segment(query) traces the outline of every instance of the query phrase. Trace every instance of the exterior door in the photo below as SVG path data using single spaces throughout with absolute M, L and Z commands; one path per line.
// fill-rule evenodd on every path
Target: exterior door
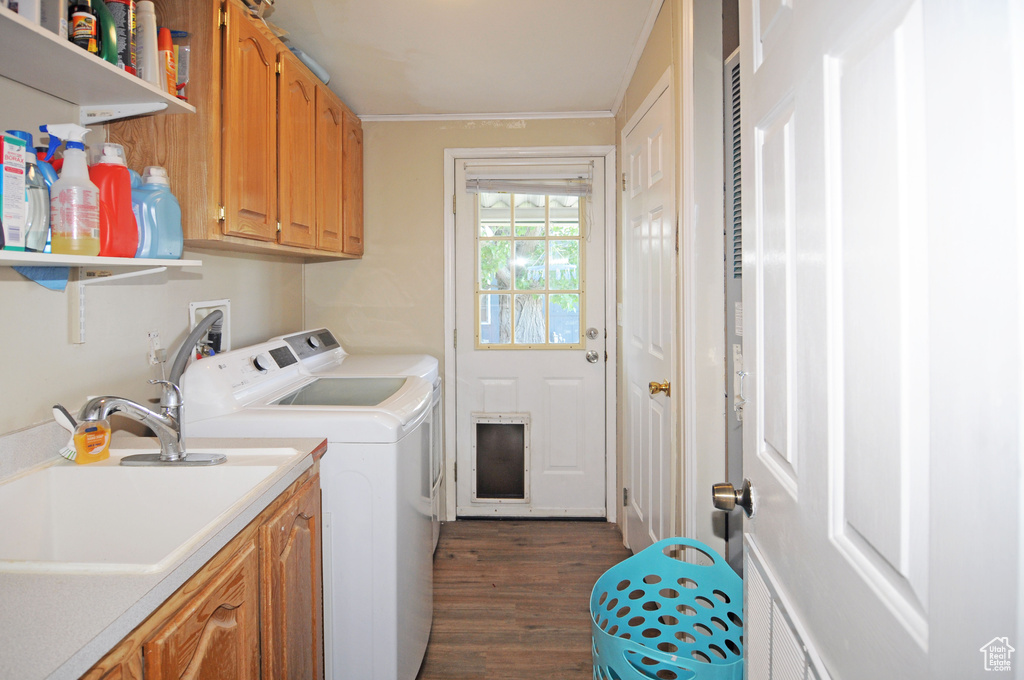
M 651 93 L 654 99 L 638 121 L 625 129 L 623 167 L 626 187 L 623 202 L 623 368 L 625 400 L 624 431 L 625 544 L 635 553 L 672 533 L 672 458 L 673 397 L 663 391 L 652 395 L 650 384 L 671 382 L 673 364 L 676 216 L 674 200 L 674 151 L 671 94 L 666 78 L 662 86 Z
M 456 421 L 457 443 L 456 492 L 458 516 L 553 516 L 602 517 L 606 516 L 605 453 L 605 346 L 604 157 L 580 159 L 530 159 L 526 166 L 502 159 L 456 160 Z M 467 190 L 467 162 L 472 168 L 491 168 L 490 173 L 512 177 L 513 186 L 493 186 Z M 570 187 L 559 187 L 560 179 L 581 167 L 594 179 L 588 195 L 570 195 Z
M 748 403 L 744 411 L 744 472 L 753 486 L 754 516 L 746 522 L 746 649 L 748 678 L 982 678 L 991 670 L 1020 671 L 1010 647 L 1020 648 L 1022 226 L 1024 63 L 1021 50 L 1022 10 L 1016 1 L 842 0 L 809 3 L 769 0 L 742 0 L 740 12 L 743 95 L 744 343 Z

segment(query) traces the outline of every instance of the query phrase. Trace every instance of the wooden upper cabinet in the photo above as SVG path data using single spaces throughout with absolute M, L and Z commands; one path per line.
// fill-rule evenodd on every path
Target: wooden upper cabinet
M 363 228 L 363 134 L 360 119 L 346 109 L 344 121 L 343 162 L 344 163 L 343 202 L 343 252 L 353 255 L 362 255 L 364 251 Z
M 324 86 L 318 83 L 316 90 L 317 117 L 316 122 L 316 170 L 317 248 L 337 252 L 342 251 L 343 199 L 343 147 L 345 106 Z
M 258 552 L 254 541 L 250 540 L 212 580 L 158 630 L 143 646 L 146 680 L 172 680 L 198 678 L 210 680 L 231 680 L 260 677 L 259 660 L 259 567 Z
M 277 46 L 257 24 L 249 20 L 237 3 L 229 2 L 225 4 L 227 15 L 224 56 L 222 139 L 222 187 L 225 212 L 224 233 L 262 240 L 277 240 Z
M 129 166 L 140 171 L 150 164 L 167 168 L 172 189 L 181 204 L 186 247 L 210 247 L 320 260 L 357 258 L 363 251 L 362 216 L 362 134 L 359 119 L 282 44 L 263 23 L 251 17 L 241 0 L 155 0 L 161 23 L 190 32 L 191 77 L 186 92 L 196 114 L 133 117 L 107 124 L 109 140 L 125 145 Z
M 320 491 L 319 476 L 315 476 L 305 483 L 286 504 L 260 528 L 262 648 L 262 677 L 278 680 L 321 680 L 324 676 L 323 653 L 323 614 L 321 564 Z
M 278 108 L 279 115 L 278 178 L 280 224 L 279 242 L 286 245 L 312 248 L 317 246 L 316 221 L 316 189 L 318 181 L 315 170 L 317 111 L 316 81 L 289 50 L 280 52 L 281 71 L 279 79 Z

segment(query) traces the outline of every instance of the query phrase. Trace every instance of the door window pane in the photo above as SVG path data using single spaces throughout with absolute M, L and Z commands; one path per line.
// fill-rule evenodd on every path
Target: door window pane
M 545 331 L 546 321 L 545 316 L 544 295 L 534 294 L 516 294 L 515 299 L 515 344 L 543 344 L 545 340 Z
M 483 237 L 498 236 L 509 236 L 511 232 L 511 194 L 503 193 L 480 193 L 479 198 L 480 213 L 479 224 L 479 235 Z
M 551 294 L 549 298 L 549 342 L 553 344 L 574 344 L 580 341 L 580 296 L 576 294 Z
M 546 231 L 545 227 L 546 219 L 546 195 L 513 195 L 515 202 L 515 237 L 543 237 Z
M 546 288 L 546 258 L 547 242 L 542 240 L 515 241 L 515 265 L 516 269 L 515 284 L 516 290 L 541 290 Z
M 580 232 L 580 221 L 579 196 L 560 196 L 552 195 L 548 197 L 549 207 L 549 233 L 553 236 L 578 236 Z
M 511 294 L 486 294 L 480 296 L 480 305 L 479 344 L 509 344 L 511 340 Z
M 511 241 L 502 240 L 480 239 L 479 244 L 479 290 L 511 290 Z
M 550 280 L 548 288 L 552 290 L 576 290 L 580 288 L 579 281 L 579 256 L 580 242 L 577 238 L 573 240 L 555 240 L 549 241 L 550 254 L 549 265 L 549 274 Z

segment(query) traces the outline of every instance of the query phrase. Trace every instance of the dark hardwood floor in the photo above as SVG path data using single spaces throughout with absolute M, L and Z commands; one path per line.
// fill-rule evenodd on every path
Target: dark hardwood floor
M 592 678 L 589 596 L 594 583 L 606 569 L 629 556 L 617 525 L 604 522 L 460 520 L 443 525 L 434 561 L 434 617 L 430 640 L 418 680 L 555 680 Z

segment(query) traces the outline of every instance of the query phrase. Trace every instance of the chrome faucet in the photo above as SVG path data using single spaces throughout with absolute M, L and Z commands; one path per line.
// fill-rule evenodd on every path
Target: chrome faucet
M 107 396 L 93 398 L 83 406 L 80 415 L 81 421 L 93 421 L 107 418 L 111 413 L 118 412 L 142 423 L 155 432 L 160 443 L 160 453 L 127 456 L 121 459 L 121 465 L 212 465 L 224 462 L 227 458 L 220 454 L 186 454 L 181 427 L 181 409 L 183 402 L 181 390 L 175 383 L 165 380 L 149 380 L 150 384 L 163 384 L 163 389 L 160 401 L 161 413 L 157 413 L 133 401 L 121 397 Z

